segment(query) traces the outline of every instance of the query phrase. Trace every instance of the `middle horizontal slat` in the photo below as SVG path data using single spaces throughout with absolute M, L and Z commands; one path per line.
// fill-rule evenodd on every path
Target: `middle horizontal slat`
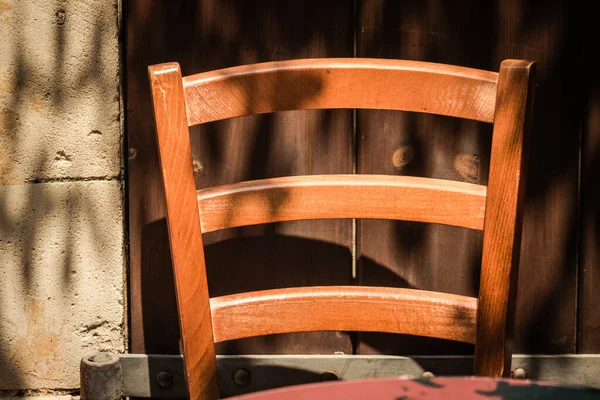
M 484 217 L 486 194 L 486 186 L 460 182 L 417 177 L 377 175 L 311 175 L 266 179 L 219 186 L 197 191 L 198 204 L 203 233 L 235 227 L 276 222 L 315 219 L 357 218 L 404 220 L 442 224 L 482 230 Z

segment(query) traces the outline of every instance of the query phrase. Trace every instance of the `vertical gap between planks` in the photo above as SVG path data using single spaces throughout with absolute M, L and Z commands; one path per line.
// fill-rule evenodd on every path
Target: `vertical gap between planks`
M 580 353 L 581 343 L 580 337 L 582 333 L 581 328 L 581 312 L 582 302 L 585 301 L 583 293 L 585 285 L 580 283 L 580 279 L 584 276 L 582 258 L 584 250 L 583 241 L 584 236 L 582 219 L 585 202 L 582 190 L 582 176 L 584 169 L 584 154 L 585 136 L 587 132 L 587 122 L 586 117 L 588 113 L 590 90 L 586 83 L 592 81 L 591 69 L 589 67 L 590 61 L 588 55 L 589 26 L 584 23 L 583 28 L 580 32 L 580 39 L 581 46 L 580 50 L 581 62 L 584 72 L 583 79 L 579 79 L 580 93 L 580 115 L 578 153 L 577 191 L 576 224 L 577 244 L 575 258 L 575 293 L 576 297 L 575 306 L 574 341 L 573 352 L 576 354 Z M 579 20 L 585 21 L 584 15 L 587 10 L 586 5 L 580 5 L 577 15 Z
M 583 267 L 581 261 L 582 252 L 583 248 L 582 244 L 583 234 L 583 225 L 581 220 L 583 204 L 582 187 L 582 174 L 583 170 L 582 166 L 583 158 L 583 136 L 585 133 L 585 113 L 582 111 L 579 129 L 578 159 L 577 186 L 577 203 L 575 220 L 576 222 L 575 233 L 577 236 L 576 240 L 575 265 L 575 295 L 576 297 L 574 315 L 575 319 L 574 324 L 574 342 L 572 350 L 575 354 L 579 354 L 580 342 L 579 338 L 580 328 L 581 302 L 584 296 L 582 294 L 583 286 L 579 282 L 583 274 L 581 270 Z M 587 107 L 585 106 L 581 108 L 584 112 Z
M 352 109 L 352 148 L 353 152 L 352 163 L 352 173 L 357 174 L 358 145 L 357 134 L 357 123 L 356 119 L 357 115 L 356 109 Z M 356 285 L 357 273 L 357 220 L 352 218 L 352 236 L 351 240 L 352 246 L 351 253 L 352 251 L 352 283 Z M 357 58 L 357 38 L 359 25 L 358 10 L 358 0 L 354 0 L 353 5 L 354 28 L 353 31 L 353 58 Z
M 357 285 L 357 256 L 358 252 L 357 233 L 357 219 L 353 218 L 352 221 L 351 255 L 352 263 L 351 280 L 353 285 Z M 357 174 L 358 153 L 357 122 L 357 114 L 356 109 L 352 109 L 352 149 L 353 153 L 352 162 L 352 173 Z M 358 4 L 358 0 L 353 0 L 353 58 L 357 58 L 357 49 L 359 26 Z M 357 354 L 359 339 L 357 332 L 350 332 L 349 336 L 351 345 L 351 354 Z
M 122 243 L 124 268 L 123 273 L 123 298 L 127 303 L 123 310 L 124 328 L 124 343 L 125 351 L 129 352 L 131 348 L 131 343 L 130 290 L 130 279 L 131 275 L 130 270 L 130 202 L 128 176 L 129 167 L 129 138 L 127 134 L 125 101 L 127 84 L 127 67 L 126 62 L 127 58 L 126 47 L 126 27 L 123 22 L 126 17 L 127 7 L 125 0 L 119 0 L 117 3 L 117 19 L 118 41 L 120 45 L 119 56 L 119 82 L 118 86 L 119 96 L 119 120 L 121 140 L 121 146 L 120 150 L 121 160 L 120 170 L 121 178 L 121 190 L 123 213 L 122 217 L 124 233 L 124 238 Z

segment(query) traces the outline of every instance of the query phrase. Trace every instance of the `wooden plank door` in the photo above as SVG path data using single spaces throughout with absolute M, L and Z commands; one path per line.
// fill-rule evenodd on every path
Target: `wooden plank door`
M 596 15 L 593 11 L 592 0 L 584 1 L 582 25 L 585 31 L 583 46 L 585 59 L 580 75 L 583 80 L 583 122 L 582 126 L 581 201 L 582 208 L 580 214 L 581 227 L 580 268 L 580 289 L 578 343 L 577 349 L 579 353 L 600 353 L 600 347 L 600 273 L 600 185 L 598 177 L 600 173 L 600 78 L 598 74 L 600 67 L 600 50 L 596 25 Z
M 186 74 L 245 63 L 304 57 L 385 57 L 432 61 L 496 70 L 504 58 L 526 58 L 538 61 L 538 87 L 522 249 L 515 351 L 534 353 L 598 352 L 600 348 L 596 333 L 600 326 L 598 280 L 598 192 L 595 178 L 598 167 L 598 87 L 592 72 L 597 60 L 590 2 L 552 0 L 544 2 L 499 0 L 495 2 L 422 0 L 348 0 L 287 2 L 272 0 L 125 0 L 124 5 L 126 32 L 126 73 L 130 255 L 130 304 L 132 352 L 178 353 L 178 330 L 164 214 L 164 204 L 152 124 L 146 66 L 167 61 L 179 61 Z M 197 187 L 202 187 L 254 178 L 304 174 L 349 173 L 382 173 L 414 175 L 486 183 L 491 139 L 491 126 L 442 117 L 383 111 L 357 111 L 354 137 L 353 112 L 336 110 L 280 113 L 216 123 L 193 129 L 193 148 Z M 246 290 L 300 285 L 360 283 L 370 285 L 405 286 L 476 295 L 482 235 L 457 228 L 398 222 L 358 221 L 354 233 L 351 221 L 308 221 L 238 229 L 205 236 L 212 295 Z M 225 353 L 313 353 L 352 352 L 349 335 L 337 332 L 260 338 L 226 344 L 219 349 Z M 470 353 L 471 346 L 422 339 L 361 335 L 358 353 L 421 354 Z M 582 219 L 578 221 L 579 160 L 580 140 L 582 147 Z M 580 129 L 585 110 L 583 137 Z M 578 261 L 579 237 L 582 251 Z M 358 268 L 353 271 L 353 255 Z

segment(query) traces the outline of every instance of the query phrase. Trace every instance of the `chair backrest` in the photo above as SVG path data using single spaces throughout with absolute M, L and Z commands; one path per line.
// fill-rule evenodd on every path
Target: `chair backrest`
M 498 73 L 430 63 L 373 59 L 307 59 L 242 66 L 183 77 L 178 63 L 150 66 L 149 73 L 166 201 L 168 227 L 175 280 L 185 367 L 190 395 L 193 399 L 218 397 L 214 342 L 268 334 L 317 330 L 378 331 L 444 338 L 475 344 L 474 372 L 478 375 L 501 376 L 509 373 L 514 304 L 519 253 L 528 132 L 533 96 L 533 62 L 504 60 Z M 327 108 L 358 108 L 415 111 L 470 119 L 494 124 L 488 186 L 434 179 L 400 176 L 356 175 L 298 176 L 251 181 L 199 190 L 195 186 L 188 126 L 239 116 L 287 110 Z M 368 218 L 409 220 L 452 225 L 484 231 L 479 298 L 408 289 L 347 286 L 290 288 L 238 294 L 208 299 L 202 233 L 239 226 L 282 221 L 326 218 Z

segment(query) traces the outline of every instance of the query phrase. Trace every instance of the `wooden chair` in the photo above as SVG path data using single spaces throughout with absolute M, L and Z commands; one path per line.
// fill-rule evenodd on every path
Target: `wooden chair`
M 378 59 L 308 59 L 241 66 L 183 77 L 177 62 L 151 66 L 149 73 L 166 201 L 168 226 L 180 321 L 183 355 L 190 397 L 194 399 L 218 398 L 214 342 L 278 333 L 327 330 L 388 332 L 449 339 L 475 344 L 474 371 L 476 375 L 503 376 L 510 372 L 512 326 L 519 253 L 528 134 L 533 95 L 533 62 L 510 60 L 502 62 L 499 73 L 431 63 Z M 431 113 L 494 123 L 488 186 L 460 182 L 404 176 L 353 175 L 297 176 L 244 182 L 196 191 L 188 126 L 240 116 L 288 110 L 333 108 L 387 109 Z M 484 231 L 479 298 L 410 289 L 347 286 L 287 288 L 208 298 L 202 233 L 242 226 L 283 221 L 330 218 L 363 218 L 409 220 L 458 226 Z M 316 93 L 307 99 L 306 90 Z

